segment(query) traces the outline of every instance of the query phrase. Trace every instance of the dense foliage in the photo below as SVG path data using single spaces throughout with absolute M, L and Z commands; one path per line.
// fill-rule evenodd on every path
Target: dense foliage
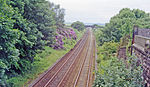
M 136 67 L 138 66 L 136 66 L 137 60 L 137 58 L 132 57 L 131 60 L 131 65 L 135 65 L 134 66 L 127 68 L 126 67 L 123 61 L 119 61 L 118 59 L 113 57 L 113 58 L 109 60 L 109 62 L 107 66 L 103 66 L 101 63 L 100 68 L 104 70 L 104 72 L 102 73 L 97 73 L 97 77 L 95 81 L 94 87 L 144 87 L 143 82 L 142 74 L 142 70 L 141 66 Z
M 150 28 L 150 17 L 149 13 L 145 13 L 144 11 L 137 9 L 130 10 L 129 8 L 125 8 L 121 10 L 120 10 L 119 14 L 116 15 L 112 17 L 109 23 L 106 23 L 105 27 L 100 31 L 102 32 L 99 38 L 99 42 L 101 42 L 101 44 L 100 44 L 101 46 L 104 42 L 108 42 L 114 40 L 112 41 L 119 42 L 120 40 L 120 38 L 126 35 L 132 34 L 133 28 L 134 25 L 138 25 L 141 28 Z
M 100 47 L 99 48 L 99 54 L 101 54 L 100 58 L 102 58 L 104 60 L 109 60 L 110 57 L 107 56 L 111 56 L 111 55 L 116 53 L 118 48 L 119 44 L 114 42 L 106 42 Z
M 143 87 L 143 83 L 142 72 L 143 70 L 140 64 L 139 66 L 138 63 L 139 59 L 134 56 L 129 57 L 128 60 L 128 67 L 129 65 L 128 69 L 125 62 L 125 60 L 119 60 L 116 56 L 116 52 L 118 48 L 119 44 L 114 42 L 105 42 L 102 46 L 98 48 L 98 60 L 97 58 L 98 68 L 99 68 L 97 73 L 96 75 L 96 79 L 93 85 L 93 87 Z
M 10 86 L 13 87 L 26 87 L 33 81 L 31 80 L 35 80 L 39 75 L 40 74 L 44 72 L 51 66 L 61 57 L 69 51 L 74 47 L 76 43 L 82 36 L 84 32 L 80 32 L 75 29 L 73 30 L 78 38 L 77 39 L 77 40 L 74 40 L 73 36 L 69 36 L 72 38 L 68 39 L 67 38 L 63 39 L 63 50 L 61 49 L 57 50 L 52 48 L 53 47 L 45 46 L 43 51 L 37 54 L 36 55 L 34 58 L 34 62 L 32 64 L 32 69 L 29 69 L 31 70 L 22 75 L 20 75 L 16 77 L 10 78 L 7 82 L 13 85 Z M 67 32 L 67 36 L 68 35 L 71 33 L 68 31 L 72 31 L 70 29 L 64 30 L 64 29 L 62 30 L 61 28 L 61 32 L 57 32 L 57 36 L 55 37 L 60 36 L 64 38 L 66 36 L 62 36 L 61 33 L 63 34 L 65 33 L 62 33 L 62 31 Z M 58 43 L 56 47 L 58 48 L 62 47 L 62 45 L 60 46 L 59 47 Z M 60 40 L 56 38 L 59 42 Z
M 84 23 L 83 23 L 79 21 L 75 21 L 77 22 L 73 22 L 71 25 L 71 27 L 72 27 L 78 30 L 79 31 L 80 31 L 84 30 L 85 26 Z
M 150 28 L 150 17 L 149 13 L 145 13 L 144 11 L 137 9 L 130 10 L 129 8 L 125 8 L 121 10 L 120 10 L 119 14 L 118 14 L 111 18 L 110 22 L 106 24 L 104 28 L 102 27 L 94 30 L 96 37 L 97 42 L 99 47 L 98 48 L 98 59 L 97 57 L 98 68 L 97 77 L 93 86 L 96 87 L 144 87 L 144 82 L 142 76 L 143 71 L 142 66 L 138 63 L 140 60 L 134 56 L 131 56 L 129 52 L 127 51 L 129 50 L 128 47 L 132 46 L 131 45 L 132 36 L 133 28 L 134 25 L 138 25 L 141 28 Z M 121 47 L 125 47 L 127 48 L 125 53 L 126 53 L 127 58 L 122 60 L 118 60 L 117 56 L 116 58 L 117 52 L 117 50 Z
M 50 46 L 55 43 L 54 38 L 55 40 L 55 36 L 56 28 L 62 28 L 64 25 L 64 9 L 60 8 L 60 6 L 49 2 L 45 0 L 0 0 L 0 51 L 0 86 L 4 87 L 7 86 L 7 87 L 11 85 L 12 84 L 7 83 L 7 79 L 14 77 L 20 74 L 23 74 L 30 69 L 35 56 L 38 52 L 38 51 L 42 50 L 45 45 Z

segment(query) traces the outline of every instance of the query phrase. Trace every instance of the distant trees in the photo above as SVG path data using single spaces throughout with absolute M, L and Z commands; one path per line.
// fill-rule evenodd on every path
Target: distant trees
M 83 23 L 79 21 L 75 21 L 77 22 L 73 22 L 71 25 L 71 27 L 72 27 L 78 30 L 79 31 L 81 31 L 85 29 L 85 27 L 84 23 Z
M 39 50 L 42 50 L 45 45 L 51 46 L 54 42 L 56 28 L 59 28 L 64 26 L 64 9 L 60 8 L 60 6 L 49 2 L 45 0 L 0 0 L 0 50 L 0 86 L 9 86 L 6 81 L 7 79 L 12 77 L 17 74 L 23 74 L 30 69 L 33 62 L 34 62 L 34 58 L 36 54 L 37 54 Z
M 103 28 L 104 28 L 104 26 L 96 24 L 94 24 L 92 25 L 94 29 Z

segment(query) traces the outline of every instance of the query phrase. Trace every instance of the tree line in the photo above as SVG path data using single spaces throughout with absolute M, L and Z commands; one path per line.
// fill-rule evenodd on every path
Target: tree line
M 49 2 L 46 0 L 0 0 L 0 86 L 5 87 L 5 86 L 9 86 L 9 84 L 7 84 L 7 79 L 18 75 L 19 74 L 23 74 L 30 69 L 34 60 L 35 55 L 42 50 L 44 46 L 50 46 L 55 43 L 54 38 L 56 29 L 64 27 L 64 20 L 65 10 L 58 5 L 56 5 L 53 3 Z
M 106 23 L 104 28 L 102 29 L 101 30 L 100 37 L 99 35 L 99 40 L 100 44 L 98 45 L 102 45 L 105 42 L 113 41 L 118 42 L 120 41 L 120 38 L 125 37 L 123 36 L 129 35 L 131 36 L 133 31 L 133 27 L 134 25 L 138 25 L 138 27 L 143 28 L 150 28 L 150 14 L 138 9 L 134 9 L 132 10 L 128 8 L 124 8 L 118 12 L 120 13 L 116 15 L 111 18 L 109 23 Z

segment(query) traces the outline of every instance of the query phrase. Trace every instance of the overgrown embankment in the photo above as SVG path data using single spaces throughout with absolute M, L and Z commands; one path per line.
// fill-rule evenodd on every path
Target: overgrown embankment
M 51 46 L 56 43 L 55 42 L 55 38 L 56 30 L 58 28 L 63 28 L 64 26 L 64 9 L 57 5 L 46 0 L 0 0 L 0 51 L 0 86 L 3 87 L 12 87 L 14 82 L 15 81 L 17 82 L 18 80 L 10 80 L 16 77 L 22 75 L 23 75 L 29 71 L 32 67 L 32 66 L 35 61 L 35 56 L 45 49 L 45 46 Z M 18 87 L 20 86 L 15 86 Z
M 68 32 L 69 38 L 65 37 L 63 38 L 62 36 L 63 45 L 57 45 L 58 48 L 60 48 L 62 49 L 54 49 L 53 47 L 45 46 L 44 50 L 40 53 L 38 53 L 35 57 L 34 63 L 32 65 L 32 69 L 29 69 L 31 70 L 27 72 L 22 75 L 18 75 L 17 77 L 14 77 L 8 80 L 8 83 L 13 84 L 12 87 L 19 87 L 28 86 L 28 84 L 29 84 L 36 78 L 45 71 L 51 66 L 60 58 L 64 55 L 71 49 L 73 48 L 76 43 L 82 36 L 84 32 L 85 31 L 80 32 L 74 29 L 70 30 L 62 29 L 61 31 L 65 32 Z M 76 37 L 76 39 L 72 39 L 74 38 L 74 35 L 70 35 L 70 32 L 67 31 L 74 31 L 74 33 Z M 62 35 L 62 33 L 60 34 L 61 33 L 57 33 L 57 36 Z M 62 46 L 63 48 L 61 48 Z
M 128 60 L 121 59 L 117 58 L 117 51 L 119 47 L 120 44 L 115 42 L 105 42 L 102 46 L 98 46 L 97 49 L 98 50 L 97 52 L 98 56 L 97 61 L 98 65 L 98 69 L 95 82 L 93 85 L 93 87 L 139 87 L 143 86 L 142 71 L 142 70 L 141 66 L 136 66 L 137 64 L 138 58 L 132 56 L 128 57 Z M 125 61 L 128 61 L 128 67 L 125 66 L 127 66 Z
M 97 77 L 94 84 L 92 85 L 95 87 L 144 87 L 144 83 L 142 75 L 143 71 L 142 67 L 137 62 L 140 60 L 133 55 L 132 57 L 130 54 L 130 49 L 132 37 L 133 27 L 135 25 L 139 25 L 139 27 L 144 28 L 150 28 L 149 22 L 150 17 L 149 13 L 145 13 L 144 11 L 137 9 L 130 10 L 129 8 L 124 8 L 118 14 L 111 18 L 111 19 L 109 23 L 106 23 L 105 27 L 103 28 L 96 29 L 94 30 L 97 42 L 97 49 L 98 59 L 97 57 L 98 68 Z M 124 56 L 121 55 L 119 59 L 117 55 L 119 52 L 120 48 L 124 48 L 125 46 L 125 50 L 123 49 Z
M 29 79 L 35 78 L 33 74 L 38 74 L 44 71 L 45 70 L 54 62 L 60 57 L 65 54 L 68 50 L 72 48 L 76 42 L 78 37 L 75 36 L 75 34 L 74 30 L 70 29 L 64 29 L 65 27 L 64 18 L 65 14 L 65 10 L 58 5 L 55 4 L 46 0 L 0 0 L 0 54 L 0 86 L 3 87 L 20 87 Z M 55 50 L 53 49 L 65 49 L 63 50 Z M 63 36 L 63 35 L 67 35 L 68 36 Z M 34 72 L 34 71 L 38 71 L 39 72 Z

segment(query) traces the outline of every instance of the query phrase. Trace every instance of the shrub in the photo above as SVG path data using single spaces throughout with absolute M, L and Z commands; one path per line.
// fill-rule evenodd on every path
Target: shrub
M 106 66 L 100 65 L 100 69 L 101 67 L 104 71 L 103 75 L 102 73 L 97 73 L 96 77 L 97 75 L 97 77 L 93 86 L 94 87 L 143 87 L 142 69 L 141 66 L 136 66 L 137 60 L 137 58 L 131 57 L 130 59 L 131 65 L 135 65 L 128 68 L 127 69 L 123 61 L 119 61 L 117 58 L 113 58 L 109 61 L 112 61 Z
M 85 27 L 83 23 L 78 21 L 74 22 L 71 24 L 71 28 L 72 27 L 78 30 L 79 31 L 81 31 L 85 29 Z

